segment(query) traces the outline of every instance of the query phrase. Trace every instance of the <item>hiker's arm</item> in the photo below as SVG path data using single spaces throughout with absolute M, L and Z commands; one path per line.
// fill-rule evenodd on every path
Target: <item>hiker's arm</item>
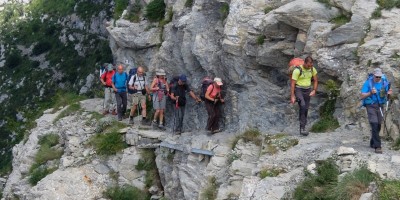
M 317 75 L 314 75 L 313 78 L 314 80 L 313 89 L 310 94 L 310 96 L 315 96 L 317 90 L 318 84 L 318 79 Z
M 155 88 L 156 80 L 157 79 L 154 79 L 150 87 L 150 88 L 152 91 L 156 91 L 160 88 L 156 87 Z
M 104 85 L 106 85 L 106 82 L 104 81 L 105 77 L 105 73 L 103 74 L 102 75 L 100 78 L 101 83 Z
M 364 99 L 372 95 L 372 92 L 369 92 L 365 93 L 361 93 L 361 99 Z
M 118 92 L 118 90 L 115 86 L 113 81 L 112 83 L 112 87 L 115 92 Z
M 190 91 L 189 94 L 196 102 L 201 102 L 201 99 L 195 95 L 193 91 Z
M 205 98 L 211 101 L 215 101 L 215 99 L 210 97 L 211 90 L 208 90 L 208 88 L 205 94 Z
M 293 105 L 294 104 L 296 99 L 295 94 L 295 90 L 296 80 L 293 80 L 292 78 L 291 83 L 291 87 L 290 91 L 291 93 L 291 97 L 290 101 Z

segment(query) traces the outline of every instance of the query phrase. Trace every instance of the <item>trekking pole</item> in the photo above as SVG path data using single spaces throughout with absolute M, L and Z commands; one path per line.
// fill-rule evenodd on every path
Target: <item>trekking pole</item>
M 175 107 L 174 112 L 174 116 L 173 125 L 172 132 L 175 133 L 176 129 L 175 130 L 176 123 L 176 119 L 177 111 L 179 107 L 178 103 L 178 99 L 176 99 Z
M 386 124 L 385 115 L 384 115 L 382 110 L 382 106 L 379 101 L 379 97 L 377 93 L 375 93 L 376 97 L 378 101 L 379 108 L 382 118 L 384 125 L 383 123 L 384 129 L 383 131 L 387 130 L 386 131 L 388 136 L 389 136 L 389 132 L 388 132 Z

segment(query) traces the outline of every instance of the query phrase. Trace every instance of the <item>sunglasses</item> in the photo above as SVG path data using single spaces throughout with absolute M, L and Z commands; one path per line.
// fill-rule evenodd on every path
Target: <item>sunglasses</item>
M 375 78 L 380 79 L 382 77 L 380 76 L 375 76 Z

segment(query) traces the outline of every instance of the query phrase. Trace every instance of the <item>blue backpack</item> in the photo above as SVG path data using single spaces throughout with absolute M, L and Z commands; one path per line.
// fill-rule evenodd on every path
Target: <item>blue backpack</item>
M 385 104 L 387 100 L 387 93 L 390 88 L 390 83 L 385 75 L 383 74 L 381 78 L 381 80 L 383 83 L 382 87 L 385 91 L 385 93 L 384 97 L 380 97 L 380 94 L 377 93 L 377 97 L 380 104 Z M 371 72 L 368 76 L 367 80 L 369 83 L 369 90 L 371 91 L 373 87 L 373 80 L 374 76 Z M 363 106 L 368 105 L 375 103 L 371 97 L 368 97 L 363 100 Z
M 129 71 L 127 85 L 129 95 L 130 94 L 132 94 L 136 91 L 129 89 L 129 85 L 128 85 L 130 80 L 132 76 L 136 75 L 137 71 L 137 68 L 133 67 L 135 68 L 131 68 Z M 134 81 L 135 83 L 135 80 Z

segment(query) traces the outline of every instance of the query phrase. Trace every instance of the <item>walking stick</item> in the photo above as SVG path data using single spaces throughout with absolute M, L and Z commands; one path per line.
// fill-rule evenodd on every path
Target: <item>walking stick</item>
M 179 109 L 178 100 L 179 96 L 176 100 L 174 112 L 174 118 L 173 122 L 174 120 L 173 127 L 172 131 L 173 130 L 172 132 L 175 133 L 176 129 L 175 130 L 176 124 L 176 117 L 178 109 Z

